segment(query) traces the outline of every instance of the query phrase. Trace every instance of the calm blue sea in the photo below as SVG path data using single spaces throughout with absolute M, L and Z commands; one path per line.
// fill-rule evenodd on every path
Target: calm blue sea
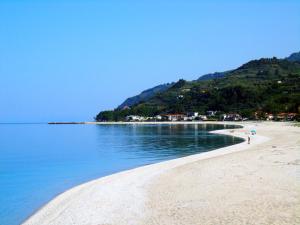
M 42 206 L 58 194 L 74 186 L 93 179 L 120 171 L 148 164 L 176 158 L 207 151 L 241 142 L 240 138 L 207 133 L 211 130 L 224 128 L 224 125 L 59 125 L 37 124 L 0 124 L 0 225 L 14 225 L 20 223 Z M 227 124 L 227 128 L 233 128 Z

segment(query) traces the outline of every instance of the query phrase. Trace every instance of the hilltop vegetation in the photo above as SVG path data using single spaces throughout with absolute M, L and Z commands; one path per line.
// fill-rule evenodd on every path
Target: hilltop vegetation
M 146 101 L 157 94 L 165 91 L 173 85 L 174 83 L 169 84 L 168 82 L 168 84 L 164 84 L 156 86 L 152 88 L 148 89 L 133 97 L 131 97 L 127 99 L 119 106 L 118 105 L 118 109 L 123 109 L 129 107 L 130 107 L 144 101 Z
M 123 110 L 119 109 L 101 112 L 97 115 L 96 120 L 101 121 L 109 121 L 122 120 L 128 115 L 154 116 L 159 114 L 168 113 L 175 113 L 198 112 L 202 114 L 209 110 L 213 110 L 227 113 L 232 112 L 239 113 L 243 116 L 250 117 L 257 111 L 272 113 L 276 114 L 280 112 L 294 112 L 298 113 L 300 109 L 300 64 L 297 53 L 285 59 L 269 58 L 264 58 L 257 60 L 253 60 L 236 69 L 222 73 L 209 74 L 195 81 L 186 81 L 182 79 L 143 101 L 138 101 L 129 108 Z
M 300 52 L 296 52 L 298 53 L 294 53 L 290 55 L 290 56 L 286 58 L 286 60 L 294 62 L 300 62 Z

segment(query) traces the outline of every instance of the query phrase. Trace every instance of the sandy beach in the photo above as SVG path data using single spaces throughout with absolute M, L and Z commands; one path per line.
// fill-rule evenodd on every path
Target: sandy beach
M 232 130 L 223 130 L 214 132 L 246 138 L 248 130 L 255 129 L 258 133 L 251 137 L 251 144 L 246 142 L 208 152 L 150 165 L 122 172 L 85 183 L 69 190 L 58 196 L 42 208 L 25 222 L 26 225 L 41 225 L 45 224 L 58 225 L 74 224 L 107 225 L 136 225 L 150 225 L 154 224 L 169 225 L 215 225 L 219 224 L 234 225 L 248 224 L 283 225 L 300 224 L 300 127 L 296 127 L 292 123 L 274 122 L 242 122 L 243 128 Z

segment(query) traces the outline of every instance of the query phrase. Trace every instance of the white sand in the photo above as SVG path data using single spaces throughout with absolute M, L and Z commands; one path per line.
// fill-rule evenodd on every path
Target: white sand
M 213 225 L 226 224 L 230 225 L 253 224 L 280 225 L 289 224 L 300 224 L 300 128 L 287 123 L 279 123 L 267 122 L 255 124 L 248 122 L 245 127 L 234 131 L 224 130 L 219 132 L 247 138 L 245 131 L 255 127 L 258 135 L 252 136 L 250 146 L 246 142 L 213 151 L 142 167 L 98 179 L 73 188 L 58 196 L 27 220 L 24 224 L 33 224 L 37 225 L 50 224 L 60 224 L 64 225 L 75 224 L 111 225 L 116 224 L 143 224 L 148 225 L 157 224 L 174 225 L 185 224 Z

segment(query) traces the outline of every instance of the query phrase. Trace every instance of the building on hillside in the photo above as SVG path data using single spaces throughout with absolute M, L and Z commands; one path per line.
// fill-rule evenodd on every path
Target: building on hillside
M 276 119 L 279 120 L 284 120 L 291 121 L 295 119 L 297 115 L 297 113 L 279 113 L 276 115 Z
M 254 114 L 254 117 L 256 120 L 267 119 L 268 113 L 264 112 L 260 110 L 258 112 L 257 110 Z
M 269 121 L 274 119 L 274 115 L 270 113 L 265 113 L 266 120 L 268 120 Z
M 218 111 L 213 111 L 211 110 L 206 112 L 207 116 L 216 116 L 216 115 Z
M 165 114 L 161 115 L 161 116 L 163 120 L 174 121 L 180 121 L 184 120 L 185 115 L 183 114 Z
M 187 115 L 189 117 L 198 117 L 199 113 L 197 112 L 188 112 Z
M 184 116 L 183 120 L 186 121 L 191 121 L 195 120 L 195 118 L 191 116 Z
M 205 115 L 199 115 L 198 117 L 199 119 L 204 121 L 207 120 L 207 116 Z
M 223 114 L 222 116 L 222 120 L 225 121 L 241 121 L 242 119 L 242 118 L 239 114 L 235 113 L 231 113 L 227 114 Z
M 188 112 L 184 118 L 185 121 L 192 121 L 198 119 L 199 113 L 197 112 Z
M 158 121 L 162 120 L 162 116 L 160 115 L 156 115 L 155 118 L 155 120 L 159 120 Z
M 287 118 L 287 120 L 295 120 L 298 114 L 296 113 L 288 113 Z
M 144 121 L 147 119 L 141 116 L 135 115 L 128 115 L 130 116 L 126 116 L 126 121 L 130 121 L 135 122 Z

